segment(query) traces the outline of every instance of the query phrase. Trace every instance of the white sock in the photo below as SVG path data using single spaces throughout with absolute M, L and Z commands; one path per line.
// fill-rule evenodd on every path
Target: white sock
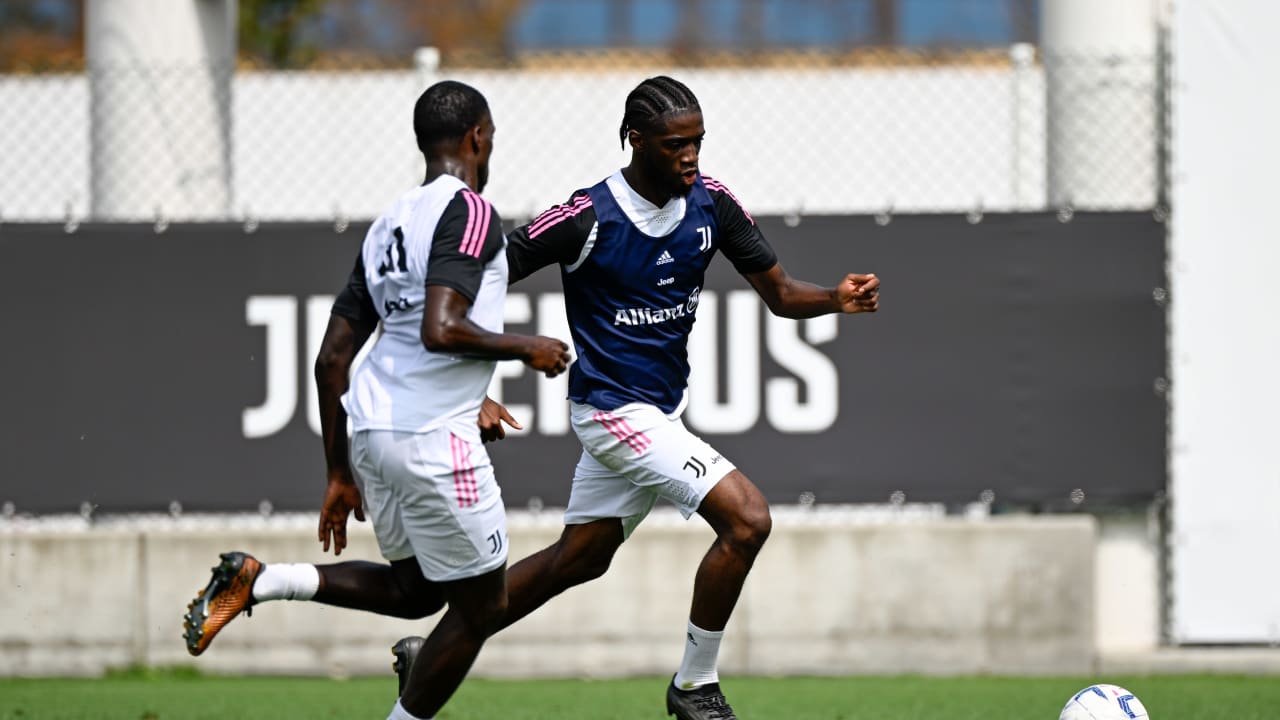
M 706 631 L 689 622 L 687 631 L 685 652 L 681 666 L 673 681 L 676 688 L 683 690 L 691 690 L 709 684 L 718 682 L 717 661 L 720 643 L 723 636 L 723 631 Z
M 419 718 L 413 715 L 403 708 L 403 707 L 398 699 L 387 719 L 388 720 L 434 720 L 434 718 Z
M 258 601 L 285 599 L 294 600 L 311 600 L 317 592 L 319 583 L 319 572 L 315 565 L 303 563 L 272 563 L 265 565 L 255 581 L 252 590 L 253 598 Z

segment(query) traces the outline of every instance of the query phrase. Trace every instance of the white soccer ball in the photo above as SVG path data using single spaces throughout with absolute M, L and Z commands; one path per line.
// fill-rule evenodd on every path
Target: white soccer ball
M 1121 687 L 1107 684 L 1096 684 L 1088 687 L 1075 694 L 1067 703 L 1060 714 L 1060 720 L 1130 720 L 1149 717 L 1145 708 L 1134 694 Z

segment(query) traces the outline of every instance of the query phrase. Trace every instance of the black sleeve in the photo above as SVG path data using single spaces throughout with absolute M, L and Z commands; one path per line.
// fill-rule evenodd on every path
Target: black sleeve
M 465 189 L 458 192 L 446 207 L 436 227 L 428 259 L 426 285 L 438 285 L 450 287 L 474 302 L 482 282 L 485 266 L 502 250 L 504 242 L 499 215 L 488 202 L 472 191 Z
M 346 285 L 336 298 L 331 313 L 351 320 L 356 327 L 365 328 L 375 327 L 380 318 L 373 304 L 368 291 L 362 249 L 358 254 L 352 271 Z
M 727 188 L 721 187 L 708 189 L 716 207 L 720 235 L 719 239 L 720 249 L 740 274 L 748 274 L 770 270 L 777 262 L 776 254 L 757 226 L 754 220 Z
M 516 229 L 507 236 L 507 257 L 509 269 L 509 283 L 513 283 L 552 263 L 570 265 L 576 262 L 596 221 L 596 217 L 586 190 L 578 190 L 566 203 L 554 206 L 536 217 L 527 224 Z

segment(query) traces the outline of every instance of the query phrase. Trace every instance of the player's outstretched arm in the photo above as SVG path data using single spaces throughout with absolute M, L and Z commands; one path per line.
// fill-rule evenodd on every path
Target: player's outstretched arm
M 829 288 L 794 279 L 788 275 L 754 220 L 737 199 L 722 183 L 704 175 L 703 180 L 714 201 L 721 230 L 720 249 L 757 292 L 773 314 L 783 317 L 799 319 L 834 313 L 875 312 L 878 308 L 879 279 L 870 274 L 848 274 L 834 287 Z
M 346 544 L 346 527 L 348 516 L 354 510 L 357 520 L 364 521 L 361 498 L 351 473 L 348 454 L 347 415 L 339 400 L 348 387 L 349 371 L 356 355 L 376 327 L 376 322 L 356 320 L 334 313 L 330 318 L 315 364 L 314 372 L 317 385 L 322 437 L 327 468 L 328 481 L 320 515 L 318 537 L 325 551 L 329 550 L 331 539 L 335 555 L 339 555 Z
M 566 370 L 570 360 L 568 347 L 564 342 L 550 337 L 491 332 L 474 323 L 467 315 L 471 302 L 466 296 L 450 287 L 442 285 L 428 285 L 421 334 L 423 345 L 430 351 L 496 360 L 518 359 L 550 378 Z
M 878 293 L 880 281 L 874 274 L 848 274 L 834 287 L 828 288 L 795 279 L 788 275 L 780 263 L 776 263 L 768 270 L 744 275 L 769 308 L 773 314 L 783 317 L 799 319 L 834 313 L 850 313 L 873 312 L 878 311 Z

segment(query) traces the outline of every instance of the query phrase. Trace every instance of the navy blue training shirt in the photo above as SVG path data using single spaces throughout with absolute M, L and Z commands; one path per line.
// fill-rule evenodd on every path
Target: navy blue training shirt
M 608 411 L 635 402 L 654 405 L 669 414 L 677 409 L 683 398 L 689 373 L 687 345 L 708 265 L 717 251 L 723 252 L 741 274 L 768 271 L 776 262 L 776 255 L 753 221 L 729 190 L 711 178 L 699 176 L 685 199 L 683 219 L 665 235 L 656 238 L 641 231 L 619 205 L 607 180 L 573 194 L 568 202 L 551 208 L 508 236 L 507 253 L 511 283 L 553 262 L 560 263 L 567 315 L 578 358 L 569 373 L 569 398 Z

